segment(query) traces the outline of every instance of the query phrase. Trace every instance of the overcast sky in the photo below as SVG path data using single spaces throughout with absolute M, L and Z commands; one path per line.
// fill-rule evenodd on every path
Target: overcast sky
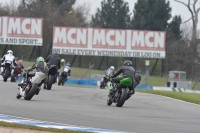
M 172 16 L 179 15 L 181 15 L 183 21 L 185 21 L 189 19 L 190 18 L 190 14 L 187 8 L 183 5 L 174 1 L 175 0 L 169 0 L 170 2 L 170 4 L 172 8 Z M 101 0 L 77 0 L 77 5 L 84 3 L 88 3 L 90 4 L 91 12 L 89 13 L 94 14 L 97 8 L 101 7 Z M 130 11 L 132 12 L 134 5 L 137 1 L 138 0 L 124 0 L 129 3 Z M 9 2 L 13 0 L 11 0 L 0 0 L 0 3 L 11 3 Z M 187 3 L 188 0 L 180 0 L 182 1 L 186 3 Z M 18 0 L 14 0 L 14 1 L 18 2 L 16 1 L 20 1 Z M 199 26 L 197 27 L 200 27 L 200 23 L 199 21 Z M 200 5 L 199 3 L 198 5 Z

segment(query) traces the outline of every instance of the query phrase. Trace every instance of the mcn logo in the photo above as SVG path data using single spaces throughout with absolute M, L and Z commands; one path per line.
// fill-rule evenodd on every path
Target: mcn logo
M 42 27 L 43 21 L 42 19 L 32 18 L 15 18 L 9 17 L 7 23 L 7 36 L 18 37 L 24 37 L 41 38 L 42 36 Z
M 165 51 L 165 46 L 166 34 L 165 32 L 149 31 L 126 30 L 103 29 L 99 29 L 89 28 L 88 29 L 82 28 L 80 28 L 60 27 L 54 27 L 53 34 L 53 46 L 70 47 L 95 48 L 112 49 L 118 49 L 139 50 L 148 50 Z

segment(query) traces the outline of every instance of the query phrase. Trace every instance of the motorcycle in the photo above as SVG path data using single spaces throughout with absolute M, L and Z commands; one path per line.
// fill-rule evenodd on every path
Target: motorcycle
M 40 86 L 42 85 L 43 81 L 39 84 L 30 82 L 32 81 L 32 77 L 35 76 L 35 73 L 31 73 L 27 72 L 24 75 L 24 77 L 21 82 L 22 83 L 17 85 L 19 86 L 16 98 L 19 99 L 22 97 L 24 97 L 25 100 L 31 100 L 34 95 L 38 95 L 40 91 Z
M 100 89 L 105 89 L 106 86 L 108 86 L 107 83 L 109 81 L 109 77 L 107 76 L 105 76 L 101 79 L 100 84 Z
M 11 76 L 11 72 L 13 68 L 12 63 L 11 61 L 7 60 L 6 59 L 4 66 L 3 64 L 4 68 L 3 73 L 2 72 L 3 81 L 6 82 L 7 82 L 7 79 Z
M 117 107 L 122 107 L 124 105 L 125 101 L 129 99 L 131 95 L 129 92 L 129 88 L 128 87 L 132 85 L 132 81 L 133 82 L 131 78 L 125 78 L 121 80 L 120 83 L 115 83 L 112 85 L 111 83 L 109 86 L 109 90 L 113 89 L 112 88 L 114 89 L 112 94 L 108 95 L 107 101 L 107 105 L 110 106 L 113 102 L 115 103 Z
M 105 89 L 106 85 L 108 88 L 108 85 L 107 85 L 110 80 L 110 77 L 113 73 L 114 69 L 108 69 L 110 70 L 105 70 L 105 76 L 101 79 L 100 84 L 100 89 Z
M 59 77 L 58 84 L 59 85 L 63 84 L 61 85 L 63 86 L 65 82 L 66 82 L 69 77 L 67 72 L 63 71 L 60 75 Z
M 19 67 L 17 65 L 14 69 L 14 71 L 11 75 L 11 82 L 16 82 L 16 80 L 17 80 L 19 76 L 23 76 L 21 75 L 21 71 Z
M 52 84 L 56 83 L 57 78 L 57 74 L 55 75 L 53 74 L 55 70 L 56 68 L 57 70 L 57 66 L 55 65 L 50 65 L 50 67 L 48 69 L 48 75 L 47 86 L 47 90 L 51 90 L 52 86 Z

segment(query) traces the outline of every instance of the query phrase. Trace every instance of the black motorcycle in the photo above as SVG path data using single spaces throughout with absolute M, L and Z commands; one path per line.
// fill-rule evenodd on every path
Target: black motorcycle
M 134 89 L 138 84 L 140 84 L 141 79 L 140 72 L 141 71 L 136 71 L 135 74 L 135 76 L 133 80 L 130 78 L 126 78 L 121 80 L 120 83 L 120 84 L 115 83 L 114 85 L 110 84 L 109 86 L 109 90 L 113 89 L 113 87 L 115 88 L 112 94 L 113 95 L 109 95 L 107 101 L 107 105 L 110 106 L 113 102 L 116 103 L 117 108 L 118 107 L 122 107 L 125 101 L 129 99 L 132 95 L 133 93 L 130 92 L 129 87 L 130 86 L 132 85 Z M 133 89 L 132 91 L 134 91 Z
M 2 75 L 4 83 L 5 82 L 7 82 L 7 79 L 11 76 L 11 72 L 13 67 L 12 66 L 12 62 L 8 60 L 6 60 L 4 65 L 4 69 Z
M 112 85 L 111 83 L 109 87 L 110 92 L 112 88 L 113 89 L 112 94 L 109 94 L 107 100 L 107 105 L 110 106 L 113 102 L 115 103 L 117 107 L 122 107 L 124 104 L 126 100 L 130 98 L 129 88 L 128 87 L 132 85 L 133 82 L 131 78 L 125 78 L 121 80 L 120 83 L 115 83 Z
M 57 78 L 57 74 L 53 74 L 55 73 L 56 70 L 57 72 L 57 65 L 50 65 L 50 67 L 48 69 L 48 75 L 47 86 L 47 90 L 51 90 L 52 86 L 52 84 L 56 83 Z
M 17 94 L 16 98 L 19 99 L 22 97 L 24 97 L 25 100 L 31 100 L 34 95 L 38 95 L 40 91 L 40 86 L 42 85 L 43 81 L 39 84 L 35 83 L 32 83 L 31 81 L 33 76 L 35 76 L 35 73 L 31 73 L 27 72 L 24 75 L 24 77 L 21 83 L 22 84 L 18 84 L 19 88 L 18 87 L 19 91 L 18 90 Z
M 65 82 L 66 82 L 69 77 L 67 72 L 63 71 L 60 75 L 59 77 L 58 84 L 58 85 L 62 85 L 63 86 Z

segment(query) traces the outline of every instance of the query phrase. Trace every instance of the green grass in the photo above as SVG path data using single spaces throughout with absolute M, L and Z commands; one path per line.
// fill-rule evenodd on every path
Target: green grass
M 161 77 L 159 76 L 149 76 L 148 79 L 148 85 L 151 86 L 166 86 L 167 78 L 166 76 Z M 87 77 L 89 76 L 89 72 L 84 76 L 85 72 L 86 73 L 88 69 L 84 68 L 71 67 L 71 77 L 69 78 L 75 79 L 79 79 L 83 77 L 83 75 L 85 79 Z M 92 69 L 91 72 L 91 74 L 97 74 L 104 75 L 104 70 L 98 70 Z M 23 62 L 25 67 L 26 68 L 33 65 L 34 63 L 35 62 L 31 62 L 25 61 Z M 141 84 L 145 84 L 146 82 L 144 75 L 141 75 L 142 79 L 142 80 Z M 196 84 L 195 88 L 193 89 L 196 90 L 200 90 L 200 84 Z M 192 81 L 192 87 L 194 86 L 195 82 L 196 81 Z M 59 69 L 62 70 L 62 69 L 63 68 Z
M 137 92 L 140 92 L 153 94 L 165 96 L 181 100 L 188 102 L 189 102 L 193 103 L 198 104 L 200 105 L 200 94 L 186 93 L 177 92 L 165 91 L 149 90 L 136 89 Z
M 3 127 L 9 127 L 21 129 L 35 130 L 40 131 L 54 132 L 57 133 L 87 133 L 85 132 L 72 131 L 60 129 L 51 128 L 47 128 L 32 126 L 30 126 L 17 124 L 5 122 L 1 122 L 0 120 L 0 126 Z

